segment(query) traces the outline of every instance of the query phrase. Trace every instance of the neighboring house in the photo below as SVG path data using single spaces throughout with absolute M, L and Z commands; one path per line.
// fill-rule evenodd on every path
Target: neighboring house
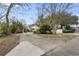
M 35 31 L 39 29 L 39 27 L 35 25 L 31 27 L 32 31 Z
M 79 24 L 75 25 L 77 24 L 72 24 L 74 25 L 70 25 L 70 27 L 74 28 L 76 31 L 79 31 Z
M 78 19 L 78 24 L 75 24 L 69 26 L 73 28 L 77 31 L 79 31 L 79 21 Z
M 29 28 L 32 30 L 30 31 L 35 31 L 39 29 L 39 27 L 37 25 L 33 24 L 31 25 L 29 25 Z

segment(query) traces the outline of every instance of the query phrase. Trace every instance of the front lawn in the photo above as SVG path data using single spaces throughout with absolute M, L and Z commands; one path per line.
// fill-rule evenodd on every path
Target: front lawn
M 65 42 L 66 42 L 75 38 L 79 36 L 79 35 L 74 35 L 74 32 L 73 34 L 72 32 L 73 35 L 69 34 L 71 33 L 63 34 L 65 33 L 61 34 L 55 34 L 57 35 L 51 34 L 38 34 L 41 36 L 45 38 L 48 38 L 50 40 L 61 40 Z

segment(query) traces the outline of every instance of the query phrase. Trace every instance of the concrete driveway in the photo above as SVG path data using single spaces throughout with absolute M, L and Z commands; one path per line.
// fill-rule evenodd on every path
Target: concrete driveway
M 69 41 L 71 42 L 66 43 L 60 40 L 49 40 L 48 38 L 44 37 L 41 36 L 36 34 L 30 33 L 23 33 L 20 37 L 20 44 L 18 45 L 7 54 L 6 56 L 36 56 L 45 55 L 49 56 L 50 54 L 50 56 L 57 55 L 79 55 L 79 47 L 78 49 L 79 43 L 79 38 L 77 38 L 73 40 Z
M 18 45 L 8 53 L 7 52 L 6 56 L 38 56 L 44 54 L 44 53 L 39 47 L 35 46 L 29 42 L 27 41 L 23 41 L 24 39 L 28 39 L 26 38 L 25 37 L 25 33 L 23 33 L 20 37 L 20 41 L 21 41 L 19 45 Z M 28 33 L 27 32 L 27 34 L 28 34 Z
M 54 48 L 59 47 L 60 44 L 60 47 L 63 43 L 60 41 L 56 42 L 58 41 L 54 41 L 48 40 L 48 39 L 32 33 L 23 33 L 22 35 L 21 33 L 20 40 L 20 44 L 18 45 L 8 53 L 7 52 L 6 56 L 39 56 L 43 54 L 52 49 L 56 49 Z

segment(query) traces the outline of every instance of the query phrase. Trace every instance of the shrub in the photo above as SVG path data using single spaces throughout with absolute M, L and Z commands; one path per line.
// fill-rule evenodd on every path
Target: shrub
M 73 29 L 69 26 L 66 26 L 65 30 L 66 29 L 68 30 Z
M 37 31 L 33 31 L 33 33 L 40 34 L 40 31 L 38 29 Z
M 63 33 L 74 33 L 76 31 L 74 30 L 63 30 Z
M 11 33 L 15 33 L 17 29 L 15 25 L 16 24 L 12 24 L 10 27 Z
M 13 21 L 11 25 L 10 24 L 11 33 L 21 33 L 23 30 L 23 24 L 21 22 L 17 21 Z
M 66 30 L 71 30 L 75 31 L 75 29 L 69 26 L 66 26 Z
M 48 25 L 43 25 L 43 27 L 42 25 L 38 31 L 39 32 L 42 34 L 51 34 L 52 32 L 51 33 L 52 28 Z
M 6 23 L 0 23 L 0 36 L 4 36 L 7 35 L 7 30 L 6 32 L 7 28 Z
M 24 32 L 27 32 L 27 29 L 24 29 Z
M 1 22 L 3 23 L 0 23 L 0 37 L 3 37 L 9 35 L 8 33 L 7 35 L 7 26 L 5 22 Z
M 75 31 L 75 29 L 69 26 L 66 26 L 65 30 L 63 30 L 63 33 L 74 33 Z

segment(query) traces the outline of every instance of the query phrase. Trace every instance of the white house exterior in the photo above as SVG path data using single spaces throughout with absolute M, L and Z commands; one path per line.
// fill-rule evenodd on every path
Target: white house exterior
M 74 25 L 71 25 L 69 26 L 73 28 L 77 31 L 79 31 L 79 24 L 76 25 L 75 23 Z
M 39 29 L 39 27 L 35 25 L 30 28 L 34 29 L 32 30 L 35 31 Z

